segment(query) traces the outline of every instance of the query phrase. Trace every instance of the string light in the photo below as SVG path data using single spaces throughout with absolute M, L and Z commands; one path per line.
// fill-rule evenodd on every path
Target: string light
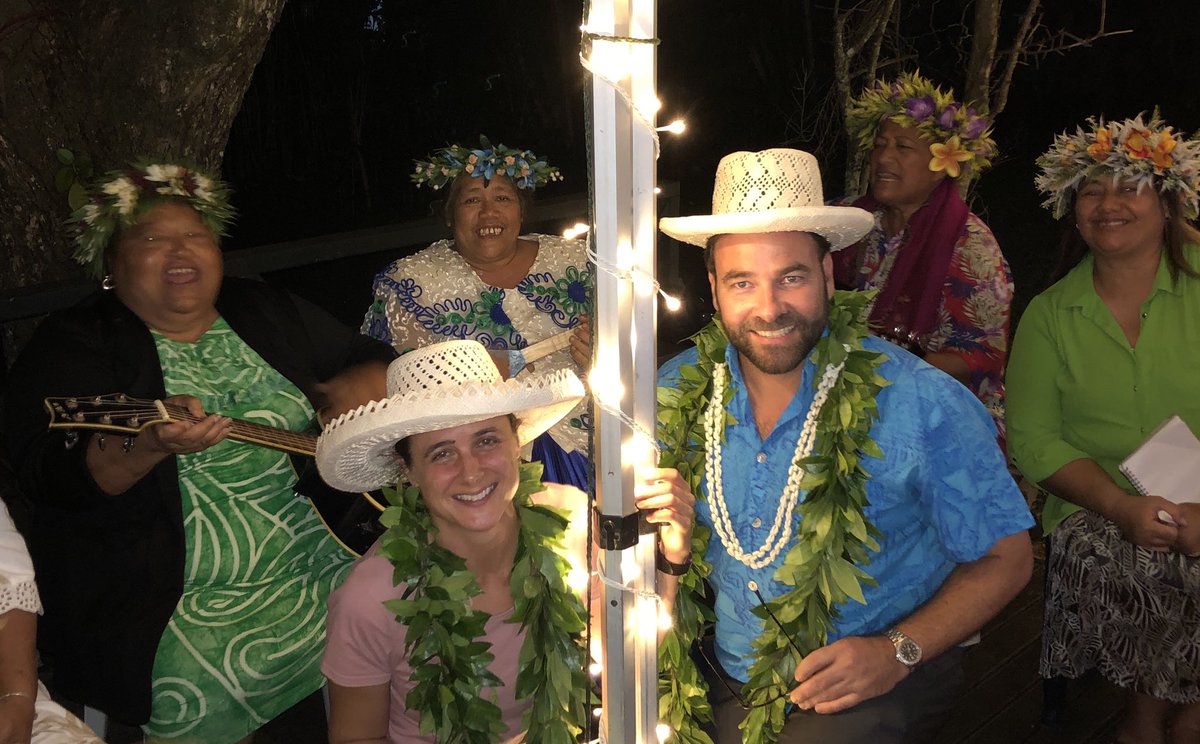
M 573 568 L 566 574 L 566 582 L 569 588 L 578 594 L 582 594 L 587 587 L 587 583 L 589 578 L 589 573 L 581 568 Z
M 628 269 L 621 268 L 601 258 L 590 246 L 587 251 L 588 258 L 598 269 L 607 273 L 620 280 L 633 282 L 637 288 L 649 287 L 661 297 L 667 310 L 676 313 L 682 306 L 682 302 L 677 298 L 667 293 L 654 276 L 635 266 Z
M 682 134 L 686 129 L 686 122 L 681 118 L 677 118 L 666 125 L 655 128 L 657 132 L 665 132 L 676 135 Z
M 575 225 L 563 231 L 562 236 L 567 239 L 573 239 L 586 234 L 590 231 L 590 226 L 581 222 L 577 222 Z
M 656 726 L 656 734 L 659 744 L 664 744 L 672 734 L 673 732 L 672 728 L 666 724 L 661 723 Z

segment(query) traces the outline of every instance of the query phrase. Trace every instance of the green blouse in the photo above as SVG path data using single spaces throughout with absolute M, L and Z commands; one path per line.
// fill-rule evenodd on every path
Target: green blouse
M 1117 466 L 1168 416 L 1178 413 L 1194 431 L 1200 432 L 1200 280 L 1181 273 L 1177 283 L 1172 283 L 1164 253 L 1151 293 L 1141 306 L 1141 330 L 1136 348 L 1131 346 L 1109 310 L 1096 293 L 1093 283 L 1093 260 L 1089 254 L 1068 275 L 1033 300 L 1022 317 L 1013 344 L 1007 374 L 1008 449 L 1016 465 L 1030 479 L 1039 483 L 1073 460 L 1090 457 L 1120 486 L 1133 494 L 1133 488 Z M 1080 507 L 1050 495 L 1041 518 L 1046 534 Z M 1191 266 L 1200 268 L 1200 246 L 1188 245 L 1184 252 Z

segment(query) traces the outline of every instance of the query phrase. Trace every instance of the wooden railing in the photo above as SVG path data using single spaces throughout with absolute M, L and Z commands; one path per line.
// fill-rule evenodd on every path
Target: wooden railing
M 404 250 L 423 247 L 446 236 L 446 227 L 439 219 L 430 218 L 415 221 L 253 247 L 225 253 L 225 273 L 234 276 L 259 276 L 277 271 L 388 251 L 401 255 Z M 36 317 L 69 306 L 96 289 L 95 280 L 76 279 L 0 291 L 0 323 Z M 587 221 L 588 204 L 586 195 L 575 195 L 535 202 L 532 213 L 523 221 L 526 231 L 544 231 L 579 220 Z M 665 217 L 679 214 L 679 183 L 663 183 L 659 201 L 659 213 Z M 665 238 L 659 246 L 663 254 L 660 264 L 669 267 L 678 267 L 677 246 Z
M 262 276 L 281 271 L 381 253 L 396 257 L 410 253 L 446 236 L 446 227 L 439 219 L 429 218 L 420 220 L 315 237 L 230 251 L 225 254 L 225 273 L 236 276 Z M 96 289 L 96 281 L 82 278 L 0 291 L 0 325 L 36 318 L 71 305 Z M 536 202 L 522 224 L 526 232 L 557 232 L 579 221 L 586 221 L 589 213 L 587 196 L 578 194 Z M 664 276 L 678 276 L 678 245 L 664 236 L 659 243 L 659 267 Z M 659 211 L 662 216 L 678 215 L 679 210 L 679 189 L 677 181 L 661 184 Z M 4 370 L 15 357 L 15 350 L 5 348 Z

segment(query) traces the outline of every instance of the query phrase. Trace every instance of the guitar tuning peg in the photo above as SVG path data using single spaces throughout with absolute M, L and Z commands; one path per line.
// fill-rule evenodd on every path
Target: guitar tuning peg
M 103 451 L 106 445 L 106 438 L 104 433 L 97 434 L 97 445 L 99 449 Z
M 74 398 L 68 398 L 65 402 L 65 406 L 67 410 L 73 411 L 78 408 L 78 401 Z
M 112 424 L 113 420 L 111 414 L 103 414 L 100 418 L 101 423 L 106 424 Z
M 116 397 L 116 400 L 121 403 L 124 403 L 128 401 L 128 396 L 123 393 L 119 393 Z
M 134 436 L 128 436 L 123 439 L 122 448 L 125 453 L 129 453 L 132 449 L 134 445 Z
M 128 419 L 128 425 L 133 428 L 137 428 L 140 424 L 140 420 L 138 416 L 133 416 Z
M 72 430 L 67 432 L 65 436 L 64 445 L 64 449 L 72 449 L 77 444 L 79 437 L 77 431 Z

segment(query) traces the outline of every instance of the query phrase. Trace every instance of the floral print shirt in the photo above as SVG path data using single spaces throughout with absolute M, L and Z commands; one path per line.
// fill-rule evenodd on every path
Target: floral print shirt
M 992 232 L 974 213 L 970 213 L 954 250 L 946 279 L 941 288 L 942 298 L 938 324 L 925 346 L 927 352 L 950 352 L 962 358 L 970 370 L 970 388 L 990 411 L 1002 438 L 1005 432 L 1003 376 L 1007 357 L 1013 282 L 1010 269 Z M 908 234 L 905 230 L 889 239 L 882 225 L 883 212 L 875 212 L 875 227 L 862 239 L 863 255 L 859 257 L 859 272 L 853 279 L 854 288 L 860 290 L 881 288 L 891 265 Z
M 512 290 L 486 285 L 455 249 L 453 240 L 442 240 L 413 255 L 395 260 L 375 277 L 373 299 L 360 332 L 389 343 L 400 352 L 451 339 L 475 339 L 492 350 L 521 349 L 579 325 L 581 317 L 590 313 L 593 283 L 584 242 L 550 235 L 532 234 L 522 238 L 538 242 L 538 253 L 527 275 Z M 589 422 L 583 402 L 549 431 L 555 442 L 566 451 L 586 451 Z M 566 367 L 584 376 L 565 347 L 532 363 L 537 373 Z M 531 372 L 528 367 L 518 378 Z

